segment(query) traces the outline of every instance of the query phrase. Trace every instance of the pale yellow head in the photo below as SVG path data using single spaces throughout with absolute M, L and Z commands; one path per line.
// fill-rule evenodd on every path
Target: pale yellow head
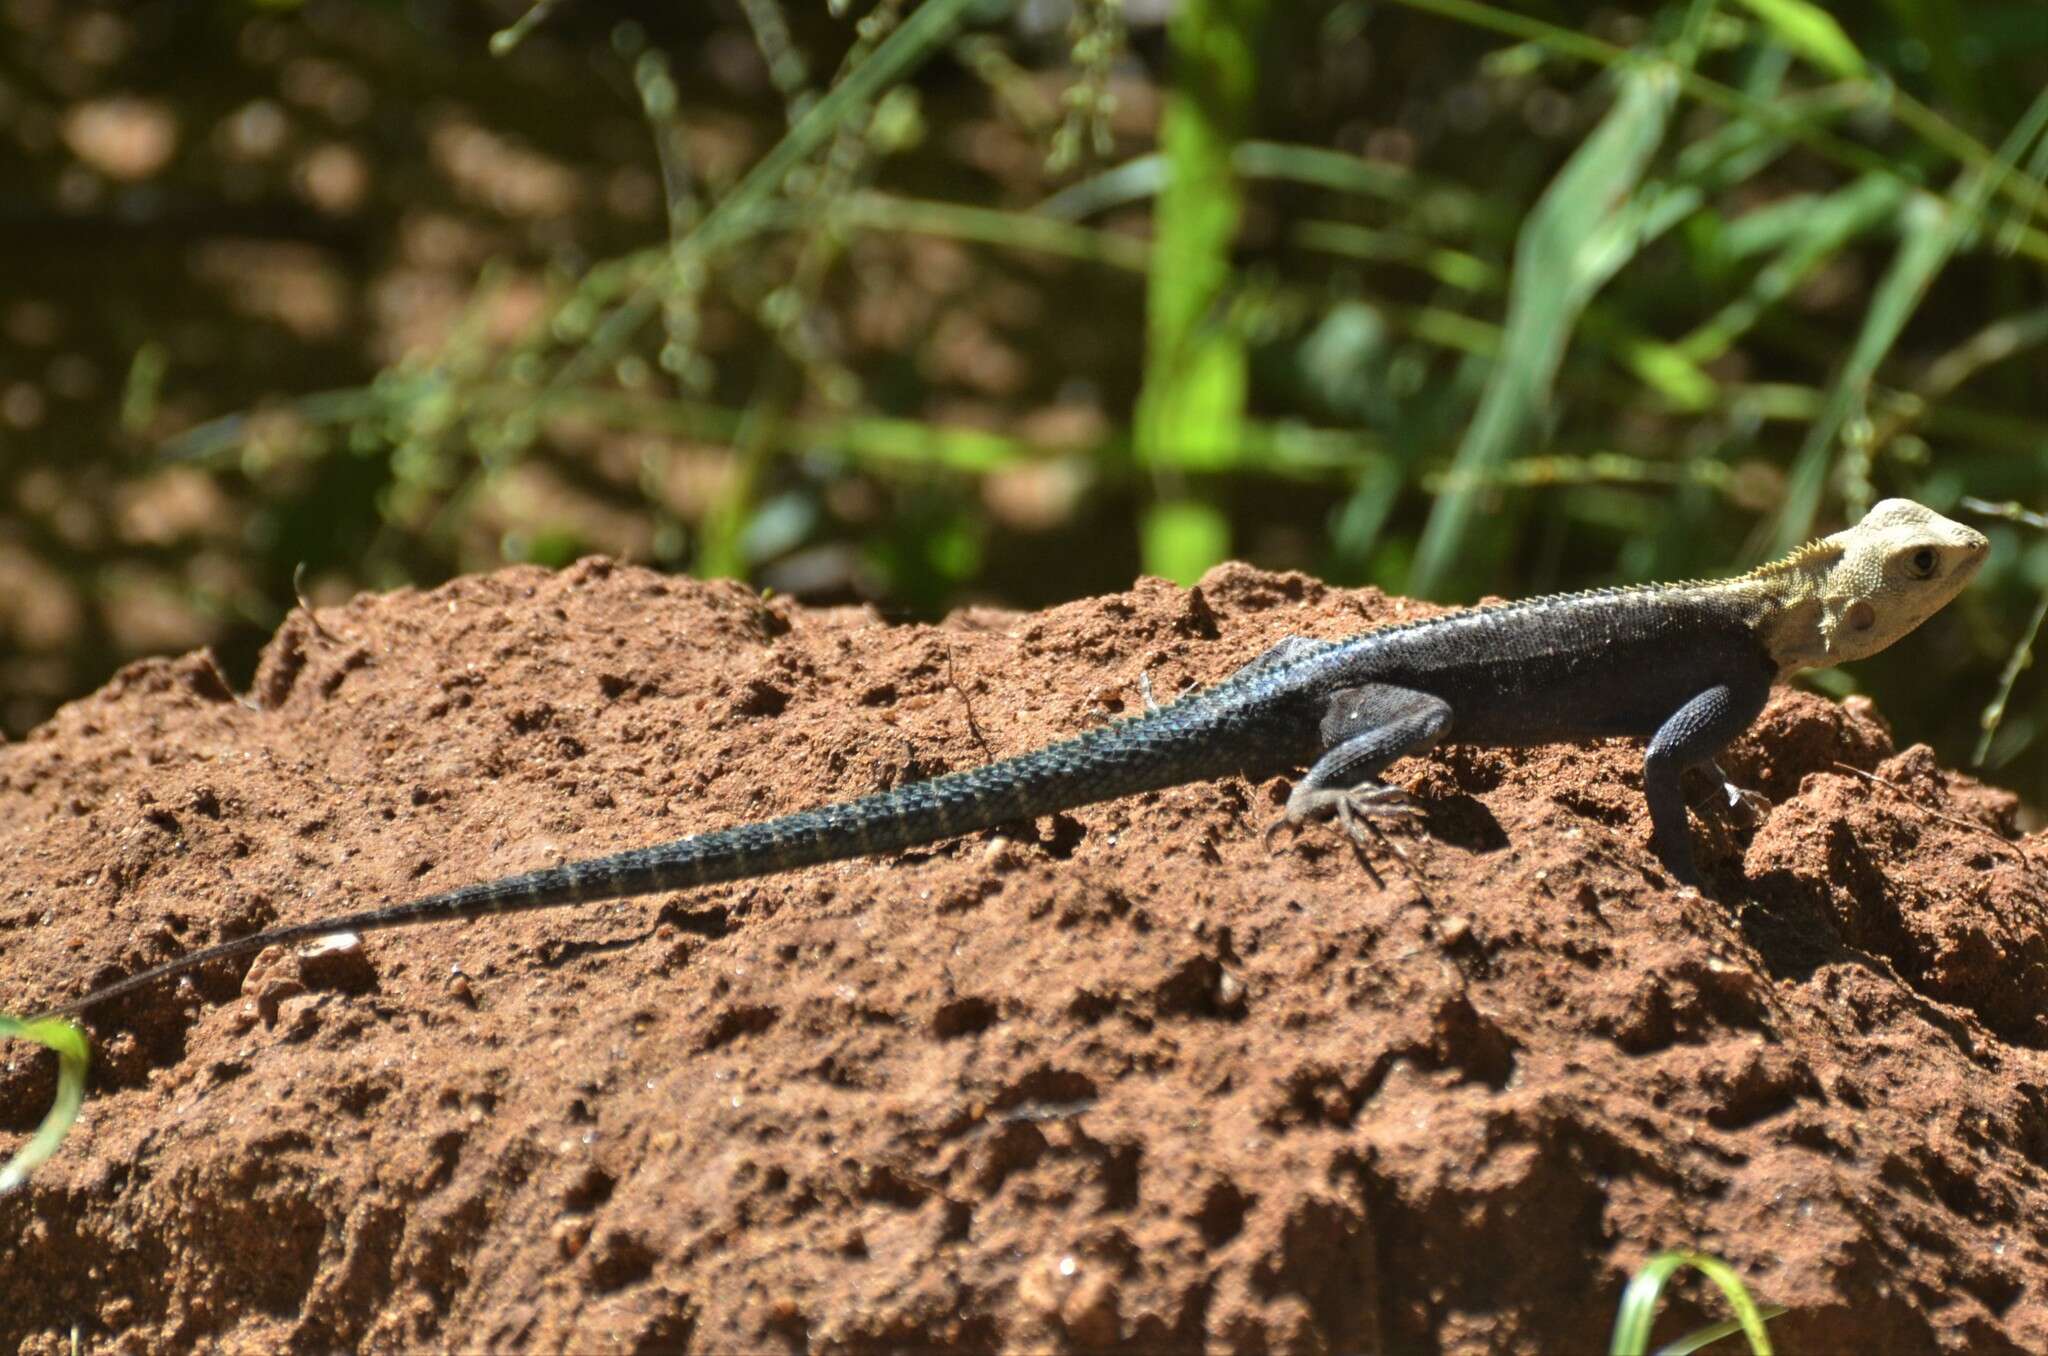
M 1775 596 L 1776 616 L 1764 626 L 1770 647 L 1782 670 L 1833 665 L 1866 657 L 1893 644 L 1957 596 L 1974 576 L 1988 555 L 1989 541 L 1982 533 L 1946 518 L 1908 499 L 1889 499 L 1876 504 L 1858 524 L 1800 549 L 1788 558 L 1746 576 L 1743 582 L 1769 585 Z

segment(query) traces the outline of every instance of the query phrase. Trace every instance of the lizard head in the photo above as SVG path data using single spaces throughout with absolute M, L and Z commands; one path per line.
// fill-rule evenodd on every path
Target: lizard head
M 1773 647 L 1784 669 L 1831 665 L 1862 658 L 1890 646 L 1952 600 L 1978 572 L 1990 549 L 1986 536 L 1907 499 L 1889 499 L 1876 504 L 1858 524 L 1803 548 L 1778 566 L 1793 586 L 1786 613 L 1802 614 L 1802 624 L 1781 630 Z

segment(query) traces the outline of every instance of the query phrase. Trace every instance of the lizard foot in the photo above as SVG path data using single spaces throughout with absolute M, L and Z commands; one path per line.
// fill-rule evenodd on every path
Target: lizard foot
M 1421 819 L 1426 813 L 1404 788 L 1369 782 L 1349 788 L 1323 788 L 1297 787 L 1290 796 L 1284 815 L 1266 828 L 1265 836 L 1269 849 L 1273 835 L 1284 827 L 1298 832 L 1307 821 L 1332 818 L 1354 842 L 1363 846 L 1369 835 L 1384 843 L 1405 862 L 1407 854 L 1380 830 L 1377 819 Z

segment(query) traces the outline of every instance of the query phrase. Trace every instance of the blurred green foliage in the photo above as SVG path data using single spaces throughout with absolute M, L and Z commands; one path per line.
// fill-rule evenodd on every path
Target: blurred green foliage
M 290 601 L 293 566 L 307 564 L 320 597 L 596 550 L 926 615 L 974 597 L 1026 606 L 1124 585 L 1141 568 L 1187 581 L 1227 555 L 1446 600 L 1729 572 L 1903 493 L 1953 513 L 1966 495 L 2041 509 L 2047 489 L 2048 6 L 1921 0 L 1831 10 L 1803 0 L 1688 0 L 1642 10 L 1448 0 L 1183 0 L 1175 7 L 910 0 L 438 9 L 330 1 L 282 11 L 161 5 L 91 10 L 111 58 L 56 60 L 93 40 L 78 14 L 18 6 L 0 95 L 48 114 L 42 139 L 19 135 L 13 295 L 35 298 L 110 373 L 92 395 L 16 418 L 56 370 L 46 351 L 0 374 L 14 575 L 73 600 L 51 616 L 2 606 L 16 729 L 127 653 L 178 638 L 132 620 L 175 608 L 240 666 Z M 1996 551 L 1981 588 L 1897 652 L 1821 683 L 1873 689 L 1897 727 L 2048 802 L 2048 707 L 2017 659 L 2048 584 L 2048 541 L 2021 515 L 1987 519 Z M 81 110 L 152 99 L 184 133 L 163 169 L 137 176 L 82 131 Z M 266 294 L 216 241 L 256 236 L 296 249 Z M 163 80 L 170 43 L 222 68 L 203 90 Z M 319 325 L 321 287 L 339 288 L 341 324 Z

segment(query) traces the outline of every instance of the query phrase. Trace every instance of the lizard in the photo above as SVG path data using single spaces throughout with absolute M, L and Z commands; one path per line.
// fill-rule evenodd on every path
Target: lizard
M 1232 775 L 1265 777 L 1306 765 L 1275 828 L 1333 819 L 1356 839 L 1377 819 L 1419 813 L 1411 796 L 1379 779 L 1389 764 L 1445 742 L 1519 747 L 1618 736 L 1646 739 L 1642 776 L 1655 853 L 1677 883 L 1699 886 L 1680 774 L 1711 760 L 1759 716 L 1773 683 L 1799 670 L 1863 658 L 1894 643 L 1958 595 L 1987 558 L 1988 538 L 1907 499 L 1886 499 L 1854 525 L 1741 575 L 1719 580 L 1623 586 L 1470 607 L 1333 640 L 1290 636 L 1214 685 L 1070 739 L 1006 759 L 799 812 L 455 888 L 399 904 L 279 926 L 205 947 L 107 984 L 42 1015 L 64 1018 L 202 965 L 312 938 L 668 892 L 904 849 L 1128 795 Z

